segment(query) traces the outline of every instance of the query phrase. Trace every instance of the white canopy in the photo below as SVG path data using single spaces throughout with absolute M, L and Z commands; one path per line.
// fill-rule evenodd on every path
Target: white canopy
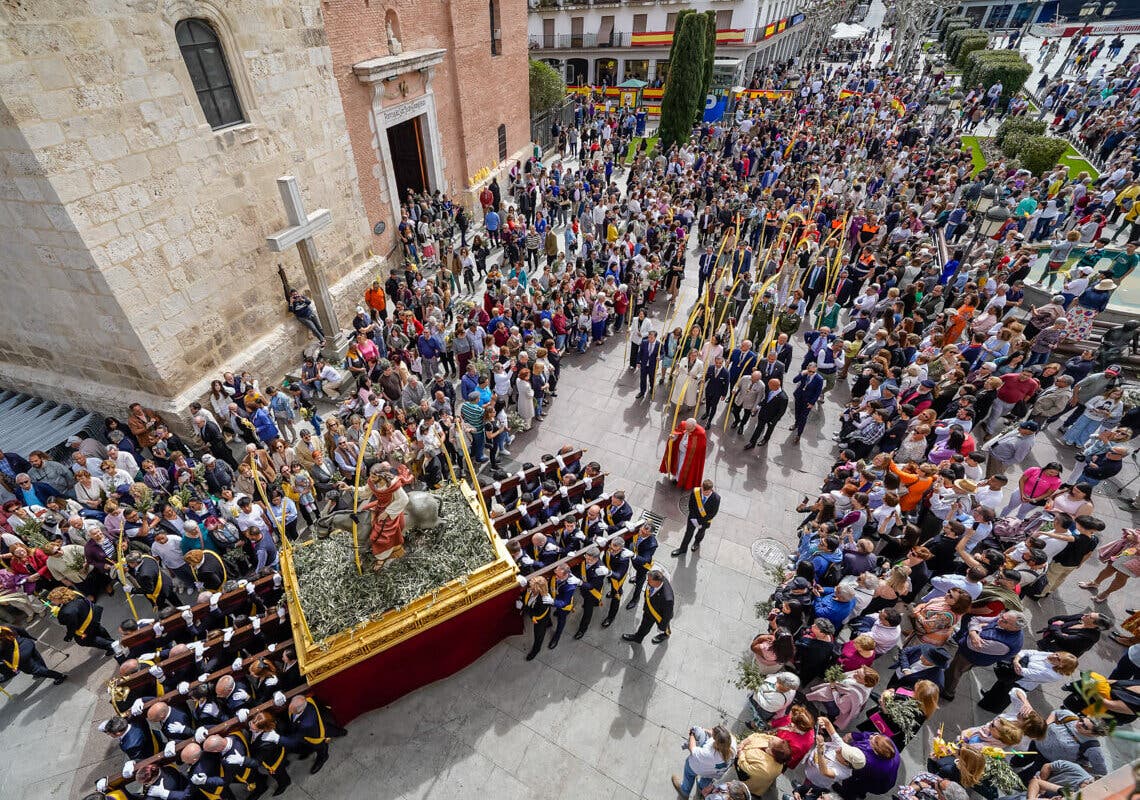
M 843 40 L 856 39 L 864 36 L 870 32 L 869 29 L 861 25 L 841 22 L 832 27 L 831 38 Z

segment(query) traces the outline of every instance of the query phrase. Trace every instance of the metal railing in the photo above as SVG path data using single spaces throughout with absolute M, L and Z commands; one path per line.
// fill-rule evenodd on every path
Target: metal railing
M 531 140 L 539 144 L 544 151 L 557 144 L 552 134 L 552 123 L 557 120 L 564 130 L 573 123 L 576 97 L 567 97 L 557 105 L 543 113 L 531 116 Z
M 529 37 L 529 49 L 589 49 L 627 47 L 630 43 L 630 37 L 628 33 L 615 31 L 607 36 L 601 36 L 595 33 L 544 35 L 533 35 Z

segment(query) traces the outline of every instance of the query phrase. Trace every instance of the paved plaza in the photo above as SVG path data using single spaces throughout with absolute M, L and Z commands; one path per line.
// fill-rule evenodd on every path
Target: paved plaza
M 657 468 L 673 413 L 659 386 L 652 400 L 635 401 L 637 374 L 627 369 L 628 351 L 624 331 L 602 346 L 564 359 L 559 393 L 545 420 L 515 442 L 513 462 L 532 461 L 568 442 L 582 447 L 609 472 L 607 487 L 624 488 L 633 507 L 664 516 L 658 560 L 672 569 L 677 606 L 672 638 L 665 645 L 632 647 L 618 637 L 635 626 L 636 612 L 622 611 L 614 625 L 603 631 L 596 622 L 583 640 L 564 640 L 529 664 L 522 659 L 530 632 L 501 643 L 469 668 L 352 722 L 347 737 L 333 743 L 331 763 L 317 776 L 307 775 L 307 761 L 296 766 L 292 798 L 305 792 L 315 800 L 366 798 L 450 798 L 474 789 L 499 800 L 537 796 L 664 800 L 674 795 L 668 776 L 681 770 L 683 737 L 690 726 L 729 721 L 742 733 L 747 694 L 733 686 L 736 664 L 761 626 L 753 607 L 773 589 L 764 567 L 752 557 L 752 543 L 768 538 L 789 549 L 801 516 L 793 510 L 802 497 L 815 492 L 836 451 L 831 438 L 847 391 L 841 384 L 796 447 L 785 417 L 767 447 L 743 453 L 744 438 L 722 431 L 722 417 L 711 430 L 706 472 L 722 495 L 722 509 L 700 551 L 678 560 L 668 557 L 684 530 L 678 491 L 662 481 Z M 0 797 L 11 800 L 83 797 L 98 777 L 121 768 L 121 754 L 93 726 L 108 715 L 105 688 L 111 667 L 73 646 L 62 666 L 73 678 L 60 687 L 34 686 L 24 675 L 9 683 L 13 698 L 0 698 Z M 1034 621 L 1091 608 L 1090 595 L 1075 585 L 1096 572 L 1089 563 L 1047 601 L 1029 604 Z M 976 708 L 978 677 L 968 674 L 953 705 L 941 710 L 935 720 L 950 732 L 989 718 Z M 1137 520 L 1100 492 L 1095 507 L 1113 535 Z M 904 750 L 905 774 L 915 774 L 925 756 L 933 725 Z M 1104 639 L 1082 662 L 1082 666 L 1107 667 L 1118 659 L 1122 648 Z M 1045 436 L 1033 453 L 1036 464 L 1059 457 L 1071 467 L 1069 451 L 1058 454 Z M 114 623 L 128 612 L 120 596 L 108 603 L 105 618 Z M 1125 591 L 1112 596 L 1109 607 L 1117 618 L 1132 599 Z M 44 641 L 62 648 L 60 627 L 50 625 Z M 1117 741 L 1109 745 L 1116 765 L 1123 764 L 1126 750 Z M 1034 704 L 1046 711 L 1057 698 L 1036 694 Z M 664 300 L 651 307 L 651 317 L 662 323 Z M 48 650 L 47 661 L 53 665 L 62 657 Z

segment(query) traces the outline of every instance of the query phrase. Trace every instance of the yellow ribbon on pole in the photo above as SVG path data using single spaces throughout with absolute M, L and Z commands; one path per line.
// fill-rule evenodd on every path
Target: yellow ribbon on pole
M 359 575 L 363 574 L 362 564 L 360 554 L 358 525 L 356 518 L 359 508 L 359 485 L 364 455 L 368 445 L 368 441 L 376 419 L 379 414 L 374 412 L 369 418 L 362 437 L 355 467 L 353 493 L 352 536 L 356 567 Z M 373 513 L 379 513 L 378 509 Z

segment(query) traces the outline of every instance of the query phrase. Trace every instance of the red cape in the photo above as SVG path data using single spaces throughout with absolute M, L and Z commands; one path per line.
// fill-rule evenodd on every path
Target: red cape
M 677 472 L 678 478 L 677 487 L 684 490 L 693 489 L 702 483 L 707 441 L 705 429 L 698 424 L 691 433 L 685 455 L 685 460 Z M 684 431 L 683 423 L 672 432 L 677 438 L 670 438 L 659 471 L 666 474 L 674 472 L 671 468 L 676 464 L 678 443 Z

